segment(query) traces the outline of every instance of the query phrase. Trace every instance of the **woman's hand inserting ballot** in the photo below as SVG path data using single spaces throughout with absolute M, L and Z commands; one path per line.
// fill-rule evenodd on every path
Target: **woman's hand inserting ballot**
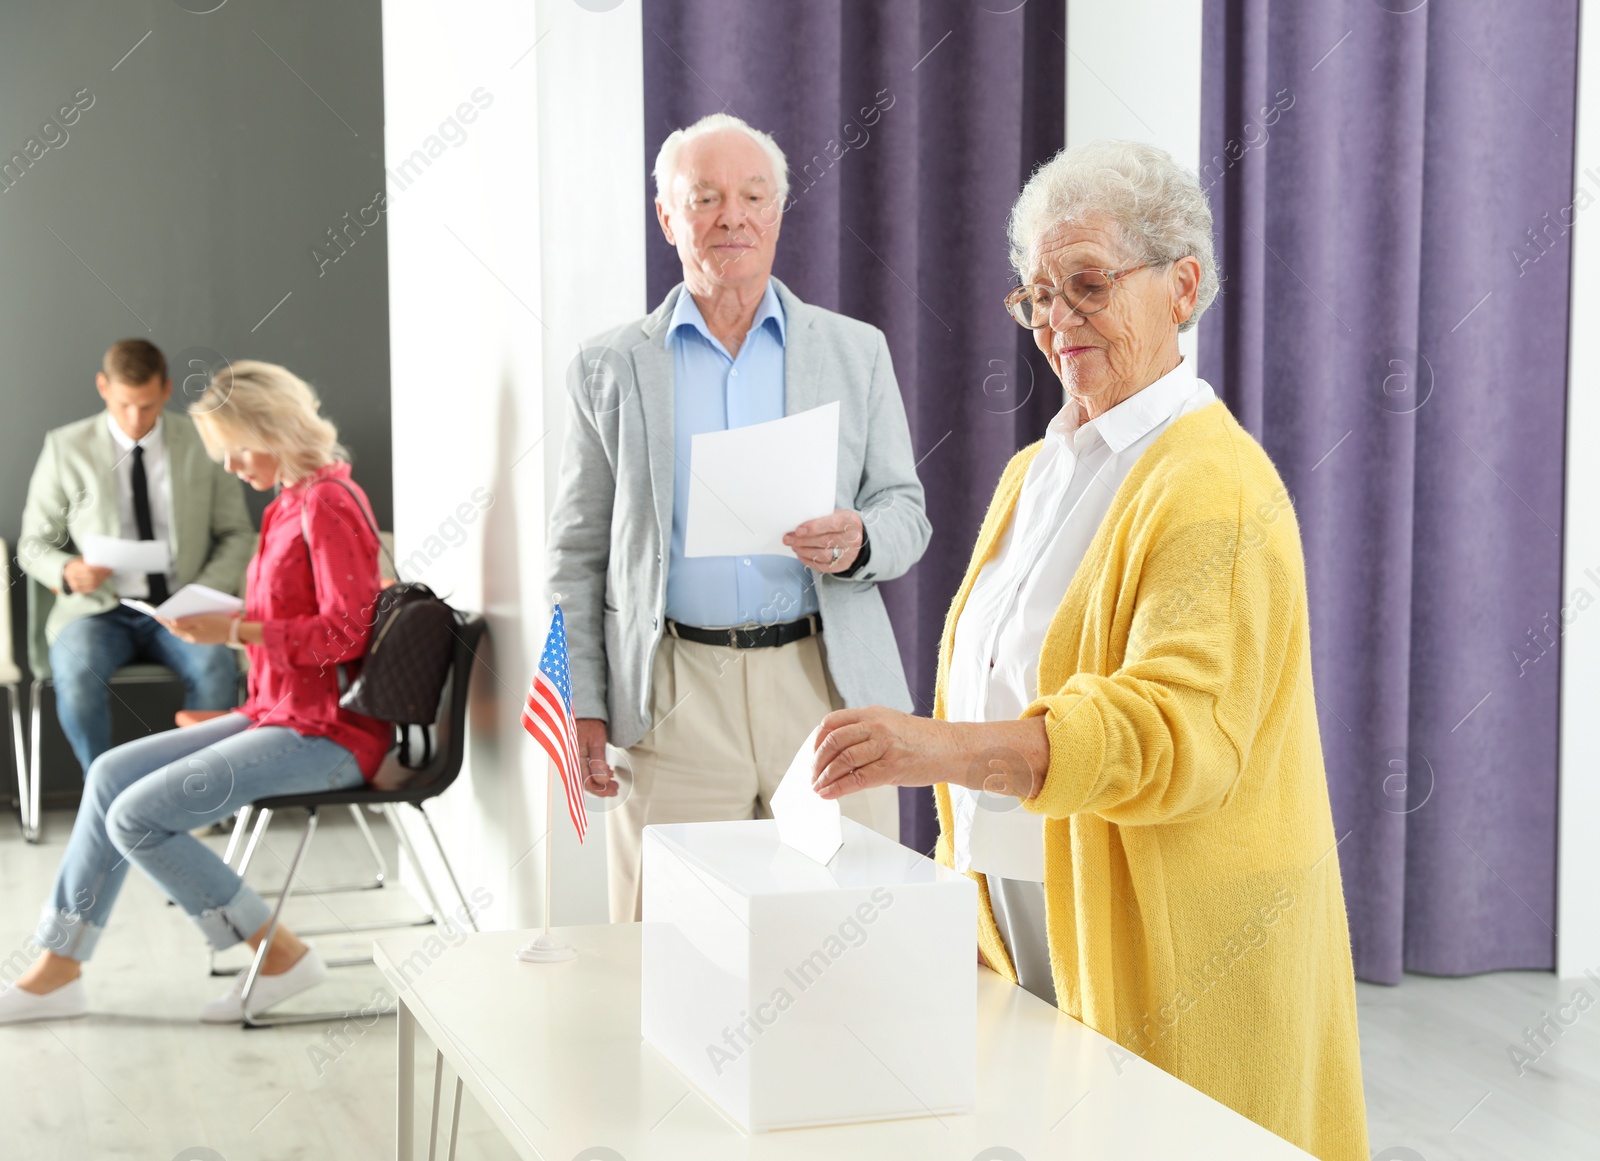
M 946 782 L 996 794 L 1025 798 L 1038 795 L 1049 763 L 1049 742 L 1043 717 L 984 723 L 954 723 L 912 715 L 877 706 L 837 710 L 824 718 L 819 729 L 812 786 L 823 799 L 835 799 L 877 786 L 923 786 Z

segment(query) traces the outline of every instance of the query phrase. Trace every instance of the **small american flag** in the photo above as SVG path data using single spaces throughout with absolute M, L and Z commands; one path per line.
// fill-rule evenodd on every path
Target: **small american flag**
M 583 766 L 580 761 L 574 720 L 571 710 L 570 674 L 563 613 L 556 604 L 538 671 L 532 682 L 521 719 L 523 725 L 547 754 L 560 772 L 572 821 L 581 843 L 586 833 L 587 821 L 582 789 Z

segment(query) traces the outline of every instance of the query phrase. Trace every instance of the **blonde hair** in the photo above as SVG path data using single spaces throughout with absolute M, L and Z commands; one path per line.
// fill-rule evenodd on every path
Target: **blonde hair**
M 336 425 L 320 415 L 320 400 L 312 387 L 281 365 L 245 359 L 218 370 L 189 410 L 211 459 L 221 462 L 231 447 L 247 447 L 269 453 L 279 460 L 284 483 L 292 483 L 333 462 L 348 460 L 348 451 L 339 443 Z

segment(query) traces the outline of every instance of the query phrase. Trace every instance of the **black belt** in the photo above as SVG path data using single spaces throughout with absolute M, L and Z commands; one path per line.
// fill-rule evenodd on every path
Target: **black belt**
M 804 639 L 822 631 L 820 614 L 811 614 L 804 618 L 775 624 L 711 628 L 691 626 L 669 619 L 666 630 L 674 636 L 697 643 L 742 649 L 776 647 Z

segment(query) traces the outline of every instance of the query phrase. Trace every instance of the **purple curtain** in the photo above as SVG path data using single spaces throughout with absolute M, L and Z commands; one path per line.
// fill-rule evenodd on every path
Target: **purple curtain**
M 1224 291 L 1201 327 L 1202 372 L 1277 462 L 1295 498 L 1307 556 L 1316 691 L 1358 975 L 1394 984 L 1405 970 L 1448 975 L 1554 965 L 1559 627 L 1565 397 L 1577 15 L 1574 0 L 1492 0 L 1474 5 L 1385 0 L 1296 5 L 1253 0 L 1206 0 L 1202 174 L 1215 210 Z
M 644 0 L 643 15 L 646 170 L 668 133 L 711 112 L 727 111 L 774 135 L 790 160 L 792 204 L 785 216 L 775 271 L 803 300 L 873 323 L 886 333 L 906 405 L 934 536 L 922 563 L 883 590 L 919 712 L 930 713 L 938 637 L 995 483 L 1010 454 L 1038 437 L 1061 403 L 1060 386 L 1000 302 L 1014 282 L 1006 258 L 1005 218 L 1028 173 L 1064 141 L 1064 0 L 884 0 L 872 3 L 751 4 L 742 0 Z M 678 263 L 648 208 L 648 292 L 654 304 L 681 278 Z M 902 791 L 902 840 L 919 850 L 931 851 L 937 829 L 929 793 Z

